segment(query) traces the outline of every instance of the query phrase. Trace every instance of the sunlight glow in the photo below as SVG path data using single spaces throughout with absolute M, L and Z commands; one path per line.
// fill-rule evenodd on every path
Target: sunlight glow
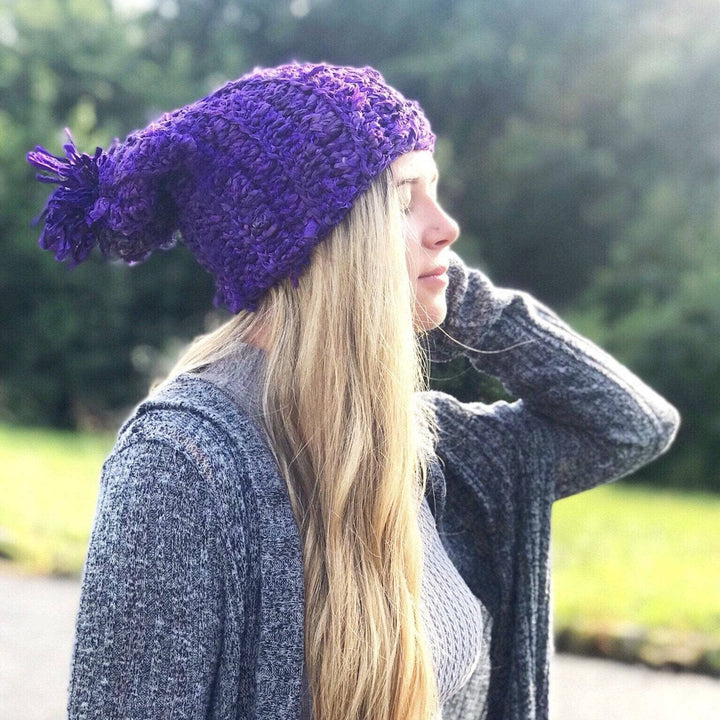
M 114 13 L 129 18 L 138 17 L 156 8 L 158 4 L 157 0 L 112 0 L 112 8 Z
M 0 44 L 8 46 L 14 45 L 18 38 L 18 34 L 14 24 L 11 18 L 3 13 L 0 13 Z

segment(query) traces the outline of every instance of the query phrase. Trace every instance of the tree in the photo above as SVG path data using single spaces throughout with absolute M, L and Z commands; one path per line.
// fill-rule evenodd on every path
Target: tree
M 470 261 L 482 264 L 498 284 L 520 286 L 565 312 L 678 404 L 685 417 L 684 433 L 667 467 L 693 468 L 691 483 L 716 485 L 711 468 L 720 454 L 712 398 L 717 395 L 718 219 L 720 140 L 713 113 L 720 95 L 720 44 L 715 29 L 719 10 L 702 0 L 677 3 L 645 0 L 553 1 L 383 0 L 149 0 L 133 13 L 119 0 L 40 0 L 32 4 L 7 0 L 0 11 L 0 239 L 4 252 L 0 272 L 0 343 L 0 413 L 7 418 L 75 425 L 123 408 L 143 395 L 155 363 L 208 324 L 211 281 L 180 248 L 133 268 L 93 261 L 68 273 L 36 248 L 37 231 L 27 221 L 41 210 L 48 189 L 34 184 L 23 154 L 37 142 L 60 152 L 62 127 L 70 126 L 81 149 L 90 150 L 206 93 L 257 65 L 271 65 L 295 59 L 375 66 L 406 95 L 421 100 L 438 136 L 436 157 L 442 173 L 441 197 L 464 228 L 459 248 Z M 441 386 L 463 397 L 497 395 L 498 388 L 455 367 Z

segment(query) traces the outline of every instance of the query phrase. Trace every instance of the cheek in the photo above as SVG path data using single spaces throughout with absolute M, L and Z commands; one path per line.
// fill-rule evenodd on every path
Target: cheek
M 417 239 L 417 235 L 408 223 L 404 233 L 405 239 L 405 248 L 406 264 L 411 281 L 415 281 L 419 273 L 421 267 L 420 262 L 421 246 Z

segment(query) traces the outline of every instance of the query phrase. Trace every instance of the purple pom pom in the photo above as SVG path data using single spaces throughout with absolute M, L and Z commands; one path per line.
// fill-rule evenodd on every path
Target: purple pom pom
M 39 241 L 41 248 L 55 251 L 55 259 L 59 261 L 67 260 L 74 266 L 86 260 L 94 246 L 98 244 L 97 223 L 100 219 L 95 207 L 100 195 L 100 168 L 107 156 L 99 147 L 93 156 L 78 152 L 70 133 L 66 128 L 68 141 L 64 146 L 66 158 L 54 156 L 44 148 L 39 146 L 27 155 L 27 161 L 41 172 L 35 176 L 40 182 L 57 184 L 58 188 L 53 192 L 38 220 L 46 223 Z

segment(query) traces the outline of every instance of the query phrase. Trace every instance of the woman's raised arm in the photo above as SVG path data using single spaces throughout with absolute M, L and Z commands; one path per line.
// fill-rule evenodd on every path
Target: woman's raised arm
M 444 323 L 429 335 L 431 357 L 438 362 L 448 361 L 459 354 L 465 354 L 475 368 L 497 378 L 518 401 L 514 406 L 503 411 L 503 415 L 531 414 L 545 425 L 541 432 L 547 453 L 555 452 L 556 497 L 562 497 L 630 473 L 663 452 L 674 438 L 679 422 L 677 411 L 631 372 L 591 342 L 575 333 L 551 311 L 526 293 L 495 288 L 484 274 L 466 267 L 454 252 L 449 272 L 450 284 L 447 294 L 448 313 Z

